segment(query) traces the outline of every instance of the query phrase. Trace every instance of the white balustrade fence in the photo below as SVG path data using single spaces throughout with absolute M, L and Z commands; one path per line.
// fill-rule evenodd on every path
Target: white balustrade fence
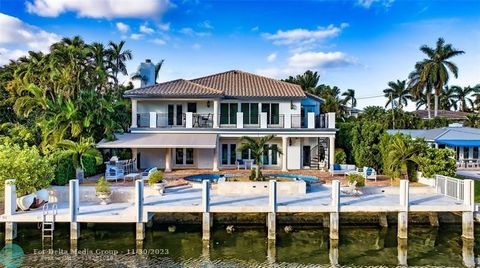
M 464 198 L 464 180 L 454 178 L 446 176 L 440 175 L 436 175 L 435 178 L 435 185 L 437 193 L 443 194 L 443 195 L 458 199 L 459 200 L 463 200 Z

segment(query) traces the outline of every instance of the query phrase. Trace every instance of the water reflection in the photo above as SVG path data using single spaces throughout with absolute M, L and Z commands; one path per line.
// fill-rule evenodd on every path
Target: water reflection
M 313 265 L 326 267 L 347 265 L 384 266 L 460 266 L 475 267 L 474 253 L 478 248 L 473 240 L 461 240 L 461 226 L 444 226 L 437 228 L 410 226 L 409 239 L 398 239 L 395 226 L 388 228 L 342 227 L 339 240 L 329 240 L 328 230 L 318 226 L 307 228 L 294 227 L 295 231 L 287 234 L 280 227 L 276 243 L 269 242 L 264 228 L 237 228 L 235 233 L 229 234 L 222 228 L 218 228 L 212 232 L 212 241 L 202 241 L 199 226 L 177 226 L 176 233 L 169 233 L 164 225 L 147 230 L 145 242 L 136 243 L 133 226 L 115 226 L 115 232 L 109 225 L 96 225 L 94 228 L 82 228 L 82 239 L 75 243 L 70 243 L 68 236 L 68 226 L 64 228 L 56 228 L 56 239 L 50 252 L 39 253 L 42 248 L 41 234 L 39 230 L 20 226 L 18 240 L 14 242 L 24 255 L 22 265 L 27 266 L 58 267 L 74 267 L 123 266 L 136 267 L 153 266 L 170 267 L 174 266 L 197 267 L 216 267 L 221 266 L 236 267 L 257 266 L 255 267 L 289 266 L 304 267 Z M 8 255 L 0 255 L 1 260 L 8 260 Z

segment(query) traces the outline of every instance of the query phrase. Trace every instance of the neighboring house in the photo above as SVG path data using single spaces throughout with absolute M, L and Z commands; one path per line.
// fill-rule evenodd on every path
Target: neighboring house
M 267 168 L 287 170 L 292 169 L 317 168 L 321 165 L 327 167 L 334 162 L 335 124 L 335 113 L 319 114 L 323 99 L 307 94 L 297 85 L 241 71 L 234 70 L 189 80 L 180 79 L 126 91 L 124 96 L 131 99 L 132 107 L 132 124 L 130 133 L 116 135 L 117 141 L 101 141 L 97 148 L 131 148 L 138 161 L 140 169 L 155 166 L 166 170 L 191 168 L 219 170 L 238 167 L 235 161 L 253 159 L 249 152 L 238 150 L 242 136 L 257 137 L 267 135 L 275 135 L 272 145 L 281 150 L 283 155 L 274 150 L 264 154 L 263 163 Z
M 442 110 L 438 110 L 438 116 L 436 117 L 443 117 L 447 118 L 451 120 L 464 121 L 466 120 L 469 113 L 465 112 L 458 111 Z M 433 109 L 430 113 L 430 118 L 429 118 L 427 110 L 416 110 L 412 112 L 417 115 L 419 118 L 424 119 L 433 119 L 434 117 L 434 113 Z
M 354 108 L 346 106 L 345 109 L 347 115 L 353 117 L 357 118 L 359 114 L 363 112 L 363 110 L 353 107 Z
M 422 138 L 437 148 L 448 148 L 453 149 L 456 153 L 456 160 L 473 159 L 479 159 L 480 143 L 480 129 L 476 128 L 464 127 L 459 124 L 452 124 L 448 127 L 426 130 L 414 130 L 410 129 L 392 130 L 388 130 L 388 134 L 400 133 L 409 135 L 413 138 Z

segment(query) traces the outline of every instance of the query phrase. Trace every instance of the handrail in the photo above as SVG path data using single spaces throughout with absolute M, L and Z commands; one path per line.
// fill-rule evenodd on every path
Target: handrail
M 463 180 L 450 177 L 441 175 L 435 175 L 435 184 L 436 192 L 459 200 L 463 200 L 464 198 L 464 182 Z

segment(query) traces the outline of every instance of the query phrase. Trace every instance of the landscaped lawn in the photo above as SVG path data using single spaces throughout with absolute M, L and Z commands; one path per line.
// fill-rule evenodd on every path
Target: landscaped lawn
M 474 181 L 474 199 L 475 203 L 479 202 L 480 204 L 480 182 L 478 181 Z

